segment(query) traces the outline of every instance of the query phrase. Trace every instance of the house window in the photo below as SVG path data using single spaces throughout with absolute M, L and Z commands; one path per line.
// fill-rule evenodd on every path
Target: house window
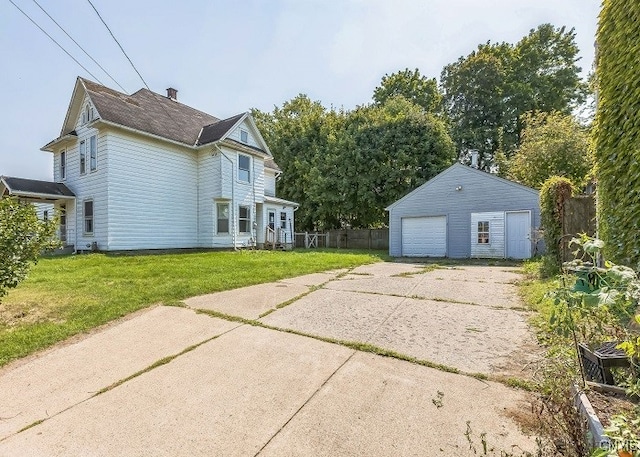
M 86 172 L 86 143 L 83 139 L 80 143 L 79 147 L 80 163 L 80 174 L 85 174 Z
M 478 236 L 477 243 L 480 244 L 488 244 L 490 239 L 489 238 L 489 221 L 479 221 L 478 224 Z
M 49 219 L 49 212 L 48 210 L 44 210 L 43 215 L 43 219 L 46 223 Z
M 238 157 L 238 179 L 241 181 L 250 182 L 250 165 L 251 161 L 250 156 L 239 154 Z
M 250 218 L 251 220 L 250 213 L 250 208 L 246 206 L 239 206 L 239 219 L 238 217 L 239 225 L 239 233 L 250 233 Z
M 66 150 L 65 150 L 61 152 L 60 157 L 60 176 L 62 180 L 66 179 Z
M 240 136 L 241 142 L 246 143 L 248 143 L 248 132 L 245 130 L 240 130 Z
M 216 234 L 224 234 L 229 233 L 229 203 L 217 203 L 216 208 L 217 219 L 216 230 Z
M 84 219 L 84 233 L 88 235 L 92 235 L 94 230 L 93 204 L 93 200 L 85 200 L 84 203 L 83 213 Z
M 85 123 L 90 121 L 91 120 L 90 115 L 90 107 L 88 103 L 85 108 L 84 119 L 85 119 Z
M 287 217 L 286 212 L 281 212 L 280 215 L 280 228 L 282 229 L 286 229 L 286 221 Z
M 97 168 L 97 139 L 95 135 L 94 135 L 90 137 L 90 170 L 94 172 Z

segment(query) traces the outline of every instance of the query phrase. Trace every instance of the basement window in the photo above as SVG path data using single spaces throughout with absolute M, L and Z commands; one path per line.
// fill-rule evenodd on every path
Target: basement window
M 489 235 L 489 221 L 479 221 L 478 224 L 478 232 L 477 243 L 480 244 L 488 244 L 490 240 Z

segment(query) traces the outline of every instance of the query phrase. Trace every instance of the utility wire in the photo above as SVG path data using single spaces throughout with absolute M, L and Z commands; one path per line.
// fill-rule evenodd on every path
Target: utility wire
M 84 52 L 87 57 L 88 57 L 124 92 L 127 92 L 109 73 L 72 37 L 70 35 L 36 0 L 32 0 L 58 27 L 75 45 Z
M 109 32 L 112 37 L 120 49 L 142 81 L 147 89 L 151 90 L 144 79 L 131 60 L 121 45 L 116 38 L 113 33 L 100 14 L 94 5 L 91 0 L 87 0 L 95 12 Z
M 75 58 L 61 45 L 39 25 L 24 11 L 12 0 L 8 1 L 15 7 L 28 19 L 39 29 L 51 40 L 77 64 L 85 71 L 97 81 L 101 84 L 105 85 L 94 75 L 84 66 Z

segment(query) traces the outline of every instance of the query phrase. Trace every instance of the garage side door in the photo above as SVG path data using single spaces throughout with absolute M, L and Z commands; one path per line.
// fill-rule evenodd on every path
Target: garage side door
M 402 218 L 402 256 L 427 257 L 444 257 L 446 254 L 446 216 L 434 216 L 428 217 Z

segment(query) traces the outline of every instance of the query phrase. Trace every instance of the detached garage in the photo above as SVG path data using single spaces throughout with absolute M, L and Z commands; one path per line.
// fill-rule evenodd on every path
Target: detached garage
M 539 194 L 536 190 L 461 164 L 456 163 L 423 185 L 386 208 L 389 213 L 390 255 L 397 257 L 508 258 L 522 259 L 532 257 L 539 248 L 532 239 L 532 234 L 540 224 Z

